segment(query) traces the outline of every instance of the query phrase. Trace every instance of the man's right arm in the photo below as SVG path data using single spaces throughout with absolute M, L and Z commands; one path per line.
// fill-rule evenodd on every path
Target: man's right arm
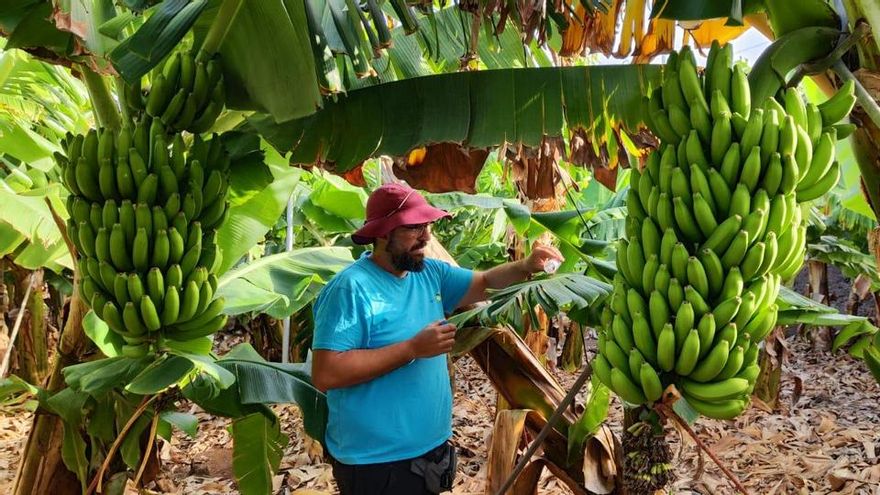
M 412 338 L 398 343 L 375 349 L 355 349 L 344 351 L 317 349 L 313 350 L 312 375 L 313 384 L 324 393 L 329 389 L 348 387 L 363 383 L 388 373 L 416 359 L 435 356 L 449 352 L 454 344 L 455 326 L 447 323 L 436 322 L 427 326 Z

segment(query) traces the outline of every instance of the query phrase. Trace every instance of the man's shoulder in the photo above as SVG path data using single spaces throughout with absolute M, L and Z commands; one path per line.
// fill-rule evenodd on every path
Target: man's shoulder
M 349 265 L 333 276 L 325 287 L 325 290 L 336 288 L 352 288 L 361 286 L 368 282 L 371 277 L 371 275 L 365 266 L 363 266 L 363 260 L 359 259 Z

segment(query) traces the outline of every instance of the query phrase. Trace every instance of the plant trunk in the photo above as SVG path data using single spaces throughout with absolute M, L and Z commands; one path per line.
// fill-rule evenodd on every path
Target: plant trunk
M 520 147 L 514 152 L 510 149 L 507 156 L 512 165 L 516 184 L 524 202 L 532 212 L 549 212 L 558 211 L 565 202 L 559 176 L 559 167 L 558 163 L 561 158 L 561 141 L 548 138 L 538 148 Z M 550 323 L 549 318 L 539 306 L 535 311 L 539 324 L 524 334 L 526 343 L 543 364 L 547 364 L 546 359 L 549 342 L 548 328 Z M 550 233 L 545 233 L 537 242 L 551 243 Z
M 777 410 L 781 383 L 782 368 L 786 358 L 787 348 L 785 344 L 785 337 L 782 327 L 776 327 L 764 341 L 764 348 L 761 352 L 759 360 L 761 371 L 756 383 L 753 394 L 765 404 L 771 410 Z
M 272 318 L 267 315 L 258 315 L 249 321 L 245 327 L 255 349 L 264 359 L 274 362 L 280 362 L 282 353 L 282 321 Z
M 567 326 L 565 330 L 565 339 L 562 350 L 562 368 L 568 372 L 574 372 L 580 367 L 584 360 L 584 328 L 581 324 L 571 321 Z
M 621 491 L 624 495 L 659 494 L 667 493 L 667 487 L 674 481 L 675 477 L 672 467 L 672 453 L 668 443 L 665 429 L 656 413 L 642 406 L 635 408 L 625 408 L 622 441 L 622 458 L 618 462 L 623 468 L 622 484 Z
M 32 384 L 37 385 L 41 384 L 47 373 L 48 365 L 47 343 L 48 339 L 48 329 L 47 306 L 45 302 L 45 287 L 42 270 L 38 270 L 32 277 L 24 279 L 25 283 L 34 283 L 28 299 L 20 310 L 26 311 L 17 339 L 13 344 L 17 359 L 18 368 L 17 373 L 19 377 Z
M 813 260 L 809 260 L 807 264 L 809 279 L 809 292 L 808 297 L 824 305 L 831 305 L 828 283 L 828 267 L 824 262 Z M 833 338 L 830 328 L 826 326 L 821 326 L 817 327 L 811 327 L 809 331 L 809 337 L 812 343 L 814 350 L 830 351 Z
M 79 493 L 80 484 L 75 475 L 67 469 L 62 460 L 62 423 L 59 417 L 38 409 L 35 415 L 18 471 L 13 491 L 13 495 L 40 495 L 44 494 L 63 495 Z M 79 275 L 75 275 L 73 296 L 70 300 L 68 313 L 60 339 L 58 352 L 55 357 L 46 387 L 48 393 L 55 393 L 66 386 L 61 372 L 64 367 L 79 363 L 88 343 L 82 328 L 82 319 L 87 309 L 79 297 Z

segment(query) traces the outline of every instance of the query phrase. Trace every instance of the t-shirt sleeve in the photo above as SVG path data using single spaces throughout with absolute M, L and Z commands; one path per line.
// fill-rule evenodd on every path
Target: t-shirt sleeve
M 369 326 L 369 318 L 368 311 L 370 307 L 356 284 L 346 283 L 328 285 L 321 293 L 314 306 L 314 331 L 312 348 L 321 350 L 342 351 L 365 347 Z
M 438 261 L 442 299 L 444 312 L 448 314 L 455 310 L 470 287 L 473 279 L 473 271 L 471 270 L 451 265 L 442 261 Z

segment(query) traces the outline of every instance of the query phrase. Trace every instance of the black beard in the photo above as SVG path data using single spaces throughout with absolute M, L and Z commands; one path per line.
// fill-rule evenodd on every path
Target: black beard
M 391 256 L 391 261 L 393 266 L 400 271 L 421 272 L 424 268 L 424 259 L 418 259 L 414 257 L 407 251 L 398 251 L 396 243 L 393 240 L 389 242 L 387 249 Z M 425 245 L 421 245 L 416 248 L 417 250 Z

